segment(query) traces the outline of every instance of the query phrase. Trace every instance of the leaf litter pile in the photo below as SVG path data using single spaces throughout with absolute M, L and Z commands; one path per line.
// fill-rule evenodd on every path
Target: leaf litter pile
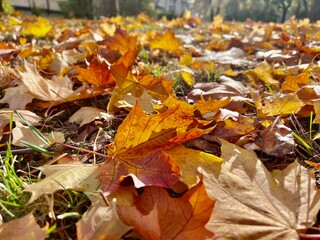
M 320 161 L 319 155 L 320 91 L 319 43 L 320 23 L 291 19 L 284 23 L 228 22 L 218 15 L 208 24 L 186 12 L 183 17 L 172 20 L 154 20 L 142 14 L 134 18 L 103 18 L 99 20 L 81 20 L 49 19 L 18 14 L 0 17 L 1 99 L 0 122 L 1 126 L 0 199 L 1 212 L 0 239 L 316 239 L 320 238 L 318 214 L 320 207 L 319 177 Z

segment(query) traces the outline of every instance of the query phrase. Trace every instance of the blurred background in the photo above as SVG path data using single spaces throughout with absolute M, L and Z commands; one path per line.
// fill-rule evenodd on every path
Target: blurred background
M 206 21 L 211 21 L 214 15 L 221 15 L 227 20 L 232 20 L 243 21 L 249 18 L 255 21 L 276 22 L 283 22 L 293 16 L 299 19 L 309 18 L 312 22 L 320 19 L 320 0 L 0 0 L 0 5 L 4 12 L 9 12 L 14 9 L 25 12 L 37 15 L 41 15 L 62 16 L 68 18 L 86 18 L 91 19 L 98 18 L 102 16 L 110 17 L 118 15 L 125 16 L 135 16 L 142 12 L 148 14 L 149 16 L 159 18 L 165 16 L 169 19 L 181 16 L 186 9 L 190 10 L 192 14 Z

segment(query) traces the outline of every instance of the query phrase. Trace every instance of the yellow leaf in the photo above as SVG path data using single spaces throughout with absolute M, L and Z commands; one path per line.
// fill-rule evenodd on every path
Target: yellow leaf
M 257 66 L 257 67 L 251 70 L 249 70 L 243 73 L 249 78 L 249 80 L 252 82 L 256 82 L 259 80 L 263 81 L 265 84 L 270 85 L 278 85 L 279 83 L 278 81 L 274 79 L 272 73 L 272 69 L 270 65 L 265 61 L 261 63 Z
M 302 86 L 308 85 L 310 82 L 310 77 L 311 75 L 307 68 L 307 70 L 296 76 L 286 76 L 285 79 L 284 83 L 282 85 L 281 92 L 288 91 L 294 92 L 300 90 Z
M 194 85 L 195 81 L 195 80 L 191 73 L 183 71 L 182 70 L 181 75 L 182 77 L 185 82 L 190 86 Z
M 213 21 L 214 28 L 217 28 L 221 26 L 224 20 L 223 16 L 219 15 L 215 15 L 217 16 L 214 16 Z
M 175 37 L 174 33 L 170 30 L 168 29 L 164 34 L 158 33 L 157 33 L 155 37 L 149 40 L 149 44 L 152 50 L 153 49 L 158 49 L 165 50 L 169 52 L 176 53 L 180 53 L 180 49 L 179 49 L 181 45 L 181 41 Z
M 319 124 L 320 122 L 320 101 L 318 100 L 313 103 L 315 114 L 316 115 L 313 121 L 314 124 Z
M 38 17 L 36 21 L 37 22 L 23 22 L 22 25 L 22 29 L 21 34 L 26 35 L 32 35 L 36 37 L 37 38 L 45 37 L 50 30 L 51 30 L 52 26 L 48 23 L 46 19 L 41 17 Z
M 188 54 L 182 55 L 180 58 L 180 64 L 182 65 L 189 66 L 193 64 L 194 62 L 194 61 L 191 54 L 189 52 Z
M 292 93 L 284 95 L 282 95 L 278 96 L 271 100 L 264 99 L 263 104 L 262 103 L 260 99 L 260 95 L 259 97 L 255 96 L 253 97 L 257 110 L 257 115 L 260 117 L 266 116 L 287 115 L 294 114 L 300 111 L 300 110 L 304 105 L 304 103 L 298 98 L 296 94 Z

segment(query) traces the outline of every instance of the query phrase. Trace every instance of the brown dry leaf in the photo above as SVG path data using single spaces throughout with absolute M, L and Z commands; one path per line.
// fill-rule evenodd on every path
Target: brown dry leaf
M 320 207 L 320 193 L 316 188 L 314 174 L 310 171 L 302 166 L 296 161 L 283 170 L 278 170 L 271 173 L 268 171 L 253 151 L 246 150 L 228 142 L 221 140 L 222 146 L 221 145 L 223 163 L 221 168 L 214 167 L 207 169 L 198 169 L 204 176 L 204 183 L 209 196 L 216 201 L 213 213 L 206 228 L 227 239 L 299 239 L 299 235 L 297 231 L 311 227 L 316 220 L 316 216 Z
M 94 202 L 92 208 L 82 217 L 80 221 L 78 221 L 76 225 L 77 227 L 77 240 L 99 240 L 103 239 L 114 240 L 119 240 L 127 232 L 133 228 L 124 224 L 119 218 L 116 209 L 116 201 L 112 201 L 109 206 L 106 205 L 104 200 L 100 196 L 100 201 Z
M 59 77 L 55 76 L 51 79 L 46 79 L 40 75 L 35 65 L 25 61 L 25 66 L 26 72 L 20 72 L 22 82 L 28 89 L 31 94 L 36 98 L 40 100 L 47 101 L 62 101 L 72 96 L 76 93 L 73 89 L 73 83 L 67 76 L 63 77 Z
M 262 80 L 266 85 L 274 85 L 278 86 L 279 84 L 279 82 L 273 78 L 271 66 L 265 61 L 263 62 L 262 62 L 256 67 L 254 69 L 245 71 L 244 73 L 249 79 L 252 83 L 257 83 L 258 80 Z
M 214 234 L 204 228 L 210 217 L 215 202 L 209 198 L 202 181 L 200 181 L 197 185 L 192 188 L 181 198 L 171 198 L 165 189 L 157 187 L 146 187 L 143 193 L 136 198 L 136 206 L 132 207 L 128 207 L 118 206 L 118 214 L 121 220 L 126 224 L 135 228 L 133 229 L 146 239 L 155 240 L 163 239 L 164 240 L 177 239 L 175 240 L 192 239 L 199 240 L 212 238 Z
M 0 227 L 0 239 L 15 240 L 27 239 L 30 240 L 42 240 L 46 239 L 47 235 L 47 231 L 46 227 L 42 228 L 38 225 L 32 213 L 29 213 L 29 214 L 21 218 L 13 220 L 9 222 L 1 224 Z
M 32 95 L 28 93 L 28 90 L 24 85 L 5 89 L 5 93 L 4 97 L 0 100 L 0 103 L 8 103 L 10 109 L 18 109 L 23 110 L 25 109 L 27 104 L 31 103 L 33 98 L 34 98 L 33 95 Z
M 247 100 L 246 96 L 247 96 L 249 92 L 247 87 L 242 83 L 238 81 L 236 81 L 229 77 L 223 76 L 221 76 L 219 80 L 222 82 L 204 83 L 197 83 L 194 85 L 194 89 L 189 93 L 187 97 L 192 100 L 196 101 L 200 99 L 202 95 L 205 98 L 219 99 L 223 99 L 227 97 L 230 97 L 235 100 L 242 97 L 244 99 L 242 100 Z
M 151 49 L 159 49 L 164 50 L 170 52 L 174 54 L 180 54 L 181 50 L 180 49 L 181 45 L 181 41 L 175 37 L 175 34 L 169 29 L 168 28 L 164 34 L 158 33 L 151 39 L 149 39 L 149 44 Z
M 262 144 L 261 149 L 266 153 L 270 155 L 278 156 L 278 157 L 290 154 L 293 154 L 295 151 L 295 143 L 292 130 L 284 125 L 285 124 L 282 124 L 279 117 L 277 117 L 273 123 L 261 132 L 262 142 Z
M 238 141 L 241 137 L 255 130 L 259 123 L 254 119 L 253 118 L 240 115 L 235 118 L 232 114 L 233 112 L 228 111 L 222 110 L 216 115 L 215 120 L 218 120 L 217 125 L 212 131 L 209 135 L 219 137 L 223 139 L 227 140 L 230 142 L 234 142 Z M 230 116 L 226 115 L 229 112 Z
M 46 194 L 53 194 L 56 190 L 73 189 L 91 193 L 99 189 L 99 183 L 96 177 L 99 169 L 98 165 L 71 164 L 61 164 L 59 165 L 51 165 L 40 167 L 38 168 L 46 174 L 46 178 L 36 183 L 30 185 L 25 188 L 24 191 L 31 192 L 32 195 L 28 203 L 31 203 L 38 199 L 41 195 Z
M 113 116 L 109 114 L 107 114 L 105 110 L 96 108 L 94 107 L 82 107 L 70 117 L 68 121 L 72 123 L 72 122 L 76 122 L 80 127 L 91 122 L 92 122 L 97 119 L 105 119 L 107 120 L 113 118 Z
M 48 143 L 46 143 L 30 129 L 30 127 L 24 125 L 18 122 L 16 122 L 16 126 L 12 129 L 12 144 L 16 146 L 26 146 L 21 143 L 21 141 L 24 141 L 32 144 L 39 147 L 48 146 Z M 56 142 L 65 142 L 64 134 L 65 133 L 56 131 L 52 131 L 52 132 L 43 134 L 49 141 L 53 143 Z
M 8 124 L 9 124 L 11 117 L 11 113 L 13 117 L 13 122 L 17 122 L 21 123 L 23 121 L 13 112 L 15 111 L 7 109 L 4 109 L 0 110 L 0 138 L 2 138 L 3 128 Z M 40 121 L 42 118 L 38 116 L 34 113 L 30 111 L 26 110 L 19 110 L 19 112 L 30 124 L 34 124 Z

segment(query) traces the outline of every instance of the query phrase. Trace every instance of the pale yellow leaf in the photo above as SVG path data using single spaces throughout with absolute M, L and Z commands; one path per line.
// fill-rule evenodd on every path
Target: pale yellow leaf
M 21 86 L 18 86 L 16 87 L 4 89 L 5 93 L 4 97 L 0 100 L 0 103 L 8 103 L 10 109 L 21 109 L 21 110 L 25 109 L 27 104 L 32 102 L 33 96 L 25 91 L 25 87 Z
M 0 239 L 7 240 L 19 240 L 23 239 L 30 240 L 42 240 L 46 239 L 47 236 L 46 231 L 46 227 L 44 228 L 40 228 L 31 212 L 29 214 L 21 218 L 13 220 L 9 222 L 1 224 L 0 227 Z
M 80 125 L 80 127 L 91 122 L 92 122 L 97 119 L 103 119 L 107 120 L 113 117 L 112 115 L 106 113 L 106 111 L 104 110 L 93 107 L 82 107 L 70 117 L 68 121 L 72 123 L 73 122 L 75 122 Z
M 96 178 L 99 169 L 98 165 L 82 165 L 78 164 L 68 165 L 67 164 L 63 165 L 49 165 L 38 168 L 43 171 L 46 176 L 46 178 L 25 188 L 25 191 L 33 193 L 31 199 L 30 197 L 29 203 L 31 203 L 37 199 L 44 194 L 53 194 L 56 190 L 71 189 L 87 192 L 93 192 L 98 189 L 100 184 Z
M 246 150 L 239 147 L 226 141 L 222 140 L 222 155 L 223 163 L 221 169 L 214 166 L 210 169 L 199 169 L 204 176 L 204 182 L 208 193 L 211 198 L 216 200 L 215 208 L 206 228 L 227 239 L 300 239 L 297 230 L 309 228 L 314 224 L 320 205 L 320 193 L 316 188 L 314 176 L 312 172 L 305 168 L 295 161 L 282 171 L 269 172 L 253 151 Z
M 37 146 L 48 146 L 27 126 L 24 126 L 24 125 L 18 122 L 16 122 L 16 126 L 12 131 L 13 140 L 12 138 L 12 144 L 18 146 L 24 146 L 21 142 L 21 141 L 25 141 L 29 143 L 33 144 Z M 43 135 L 51 142 L 65 142 L 64 133 L 60 132 L 54 132 L 54 131 L 50 133 L 44 133 Z
M 26 72 L 20 72 L 22 82 L 28 89 L 31 94 L 36 98 L 40 100 L 47 101 L 61 101 L 73 95 L 75 95 L 75 91 L 73 89 L 73 83 L 67 76 L 63 77 L 59 77 L 55 76 L 51 79 L 46 79 L 40 75 L 35 65 L 25 61 L 25 66 Z
M 116 209 L 116 201 L 112 201 L 108 207 L 103 198 L 102 200 L 100 195 L 100 201 L 93 203 L 92 207 L 82 218 L 76 225 L 77 227 L 77 240 L 98 240 L 102 239 L 115 240 L 119 240 L 127 232 L 133 228 L 124 224 L 119 218 Z
M 2 137 L 3 129 L 3 127 L 7 125 L 10 122 L 11 114 L 13 114 L 13 121 L 16 122 L 20 122 L 21 124 L 22 120 L 13 112 L 15 111 L 7 109 L 4 109 L 0 110 L 0 137 Z M 34 113 L 30 111 L 26 110 L 19 110 L 19 112 L 30 124 L 34 124 L 41 120 L 41 117 L 38 116 Z

